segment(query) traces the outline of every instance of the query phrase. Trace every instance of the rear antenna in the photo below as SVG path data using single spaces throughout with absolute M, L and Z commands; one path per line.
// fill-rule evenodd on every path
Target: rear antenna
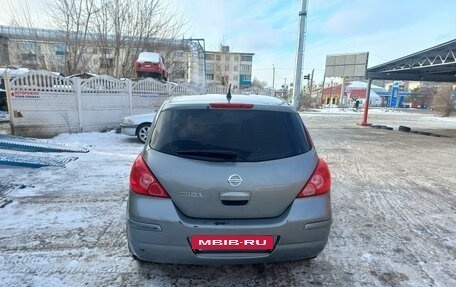
M 229 87 L 228 92 L 226 96 L 226 97 L 228 101 L 229 104 L 230 102 L 232 97 L 231 92 L 231 84 L 229 84 Z

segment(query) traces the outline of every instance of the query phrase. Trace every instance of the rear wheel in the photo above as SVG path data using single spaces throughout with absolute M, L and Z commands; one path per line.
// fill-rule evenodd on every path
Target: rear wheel
M 151 123 L 142 123 L 137 129 L 136 134 L 138 139 L 144 144 L 147 138 Z

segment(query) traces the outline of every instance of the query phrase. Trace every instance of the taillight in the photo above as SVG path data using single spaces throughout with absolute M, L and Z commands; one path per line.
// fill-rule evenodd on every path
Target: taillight
M 321 195 L 329 192 L 331 187 L 331 177 L 328 165 L 323 159 L 319 159 L 317 166 L 310 178 L 301 190 L 297 196 L 297 198 L 301 198 L 311 196 L 317 195 Z
M 158 197 L 168 198 L 170 197 L 165 190 L 158 181 L 147 166 L 143 159 L 141 155 L 138 156 L 133 164 L 130 175 L 130 187 L 133 192 L 144 195 Z
M 217 108 L 230 109 L 228 108 L 235 109 L 249 109 L 253 108 L 254 105 L 253 104 L 237 103 L 210 103 L 210 106 L 213 108 Z
M 137 67 L 140 68 L 141 68 L 141 64 L 139 63 L 137 63 Z

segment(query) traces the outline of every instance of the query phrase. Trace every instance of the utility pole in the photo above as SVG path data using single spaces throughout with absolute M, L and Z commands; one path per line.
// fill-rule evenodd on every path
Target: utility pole
M 311 77 L 310 82 L 309 91 L 310 97 L 311 99 L 311 95 L 313 87 L 314 70 L 315 69 L 312 69 Z
M 299 13 L 300 21 L 298 39 L 298 44 L 296 61 L 295 80 L 294 84 L 295 84 L 293 91 L 293 104 L 298 110 L 301 96 L 301 82 L 302 72 L 303 60 L 304 46 L 306 26 L 307 8 L 307 0 L 302 0 L 302 9 Z
M 273 63 L 273 77 L 272 84 L 273 92 L 273 96 L 275 96 L 275 67 Z

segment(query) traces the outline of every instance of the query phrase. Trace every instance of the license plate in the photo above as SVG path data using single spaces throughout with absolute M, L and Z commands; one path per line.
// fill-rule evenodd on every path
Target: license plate
M 145 67 L 151 67 L 151 65 L 147 65 L 146 63 Z
M 271 251 L 274 246 L 274 236 L 270 235 L 201 235 L 195 235 L 191 237 L 191 246 L 193 250 L 198 251 Z

